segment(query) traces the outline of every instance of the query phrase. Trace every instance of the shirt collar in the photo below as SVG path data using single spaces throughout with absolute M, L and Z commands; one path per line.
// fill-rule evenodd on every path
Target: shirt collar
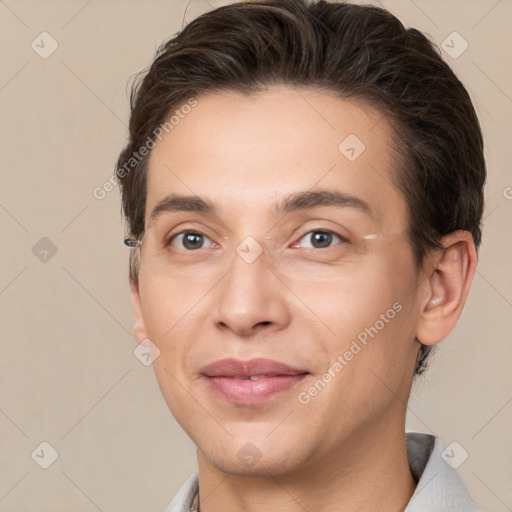
M 421 433 L 411 432 L 406 434 L 407 450 L 409 463 L 412 473 L 418 481 L 417 487 L 404 512 L 445 511 L 443 512 L 480 512 L 474 503 L 457 472 L 449 462 L 453 455 L 453 450 L 447 451 L 441 439 L 432 435 Z

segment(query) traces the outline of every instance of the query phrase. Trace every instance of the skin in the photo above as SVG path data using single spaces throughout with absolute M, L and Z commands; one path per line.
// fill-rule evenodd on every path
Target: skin
M 391 146 L 391 129 L 378 111 L 353 100 L 342 100 L 320 90 L 276 87 L 248 96 L 227 92 L 198 96 L 198 105 L 153 148 L 148 167 L 146 225 L 138 287 L 131 283 L 135 319 L 134 334 L 138 343 L 156 345 L 161 353 L 153 363 L 160 389 L 175 418 L 197 446 L 201 511 L 289 511 L 318 510 L 403 511 L 417 485 L 408 467 L 404 430 L 406 409 L 419 342 L 433 345 L 448 335 L 459 317 L 475 270 L 476 256 L 470 233 L 459 231 L 444 237 L 445 251 L 431 251 L 420 270 L 415 267 L 412 249 L 404 233 L 409 223 L 405 200 L 391 182 L 397 166 Z M 255 405 L 233 404 L 213 394 L 200 374 L 202 366 L 227 356 L 245 360 L 260 357 L 274 359 L 310 372 L 298 385 Z M 278 215 L 271 205 L 294 193 L 331 189 L 353 196 L 370 205 L 371 216 L 357 208 L 326 206 Z M 349 347 L 358 334 L 374 324 L 397 302 L 402 308 L 307 405 L 299 402 L 298 393 L 308 390 Z M 169 194 L 196 195 L 216 205 L 216 213 L 168 212 L 150 224 L 150 213 L 163 198 Z M 213 248 L 206 244 L 199 256 L 178 243 L 164 261 L 152 251 L 157 240 L 186 228 L 201 232 L 217 245 Z M 349 239 L 341 244 L 335 236 L 331 247 L 313 251 L 303 236 L 315 229 L 330 230 Z M 234 250 L 249 235 L 265 250 L 253 263 L 247 263 Z M 337 147 L 351 133 L 364 142 L 365 150 L 352 162 Z M 292 245 L 297 266 L 286 264 Z M 255 457 L 249 465 L 240 455 L 248 451 Z M 172 262 L 172 271 L 162 270 L 161 261 Z M 386 235 L 363 239 L 370 234 Z

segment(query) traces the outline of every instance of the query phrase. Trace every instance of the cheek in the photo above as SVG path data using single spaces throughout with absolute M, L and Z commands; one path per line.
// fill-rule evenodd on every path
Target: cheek
M 190 398 L 185 389 L 189 380 L 190 373 L 187 369 L 189 355 L 190 337 L 196 337 L 193 330 L 198 328 L 198 323 L 194 321 L 195 305 L 201 297 L 201 291 L 194 285 L 194 292 L 190 292 L 190 287 L 184 286 L 179 283 L 154 278 L 150 275 L 141 275 L 139 281 L 139 288 L 145 325 L 148 337 L 160 349 L 160 354 L 152 363 L 159 388 L 168 406 L 176 420 L 183 428 L 194 419 L 190 417 L 190 408 L 184 406 Z
M 331 363 L 342 358 L 344 363 L 343 375 L 351 374 L 350 379 L 359 379 L 361 375 L 372 370 L 388 377 L 400 366 L 408 372 L 408 363 L 413 345 L 417 315 L 414 290 L 416 286 L 415 271 L 411 261 L 404 257 L 402 261 L 392 262 L 385 258 L 375 260 L 372 265 L 366 265 L 342 279 L 316 287 L 303 287 L 298 289 L 297 294 L 311 308 L 315 315 L 309 327 L 313 333 L 316 327 L 326 334 L 320 348 Z
M 190 319 L 201 307 L 201 300 L 205 298 L 212 285 L 206 282 L 195 281 L 191 287 L 190 281 L 183 281 L 175 279 L 169 279 L 157 278 L 148 273 L 140 275 L 139 286 L 143 314 L 149 337 L 162 341 L 173 337 L 173 333 L 179 331 L 186 322 L 190 323 Z
M 314 316 L 312 321 L 319 327 L 330 329 L 332 336 L 343 338 L 351 338 L 380 320 L 380 316 L 389 312 L 384 320 L 394 320 L 396 316 L 396 309 L 401 309 L 397 304 L 393 310 L 394 303 L 402 304 L 407 300 L 408 280 L 407 276 L 403 275 L 398 278 L 385 270 L 377 270 L 365 267 L 342 277 L 334 281 L 303 284 L 295 283 L 292 288 L 297 297 L 309 308 Z
M 183 286 L 160 279 L 143 276 L 139 281 L 142 309 L 147 335 L 160 351 L 159 357 L 154 360 L 153 367 L 163 394 L 172 409 L 172 403 L 176 397 L 178 382 L 182 382 L 187 371 L 187 357 L 191 338 L 198 338 L 193 329 L 198 329 L 198 322 L 194 322 L 194 316 L 198 307 L 198 302 L 201 296 L 200 291 L 194 285 L 194 292 L 190 292 L 190 287 Z

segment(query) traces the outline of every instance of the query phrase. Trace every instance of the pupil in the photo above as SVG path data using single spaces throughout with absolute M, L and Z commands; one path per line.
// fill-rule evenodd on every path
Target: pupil
M 320 248 L 329 247 L 332 241 L 332 235 L 328 233 L 322 232 L 316 232 L 313 237 L 313 246 L 316 248 Z
M 183 240 L 183 242 L 184 246 L 188 249 L 196 249 L 201 247 L 202 243 L 202 239 L 203 235 L 191 233 L 187 233 Z

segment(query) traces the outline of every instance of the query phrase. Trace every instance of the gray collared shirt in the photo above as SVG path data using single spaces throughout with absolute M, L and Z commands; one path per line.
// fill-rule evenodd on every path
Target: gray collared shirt
M 443 443 L 439 438 L 428 434 L 418 433 L 406 433 L 408 459 L 411 470 L 418 482 L 416 489 L 404 512 L 481 512 L 474 503 L 458 474 L 445 459 L 449 459 L 449 454 L 443 459 L 442 455 L 445 450 Z M 190 512 L 199 487 L 197 471 L 187 479 L 165 511 L 166 512 Z

